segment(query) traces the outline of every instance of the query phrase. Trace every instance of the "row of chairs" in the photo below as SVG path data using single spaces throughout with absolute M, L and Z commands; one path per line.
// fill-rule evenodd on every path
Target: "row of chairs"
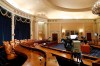
M 6 54 L 7 54 L 7 58 L 8 60 L 12 60 L 12 59 L 16 58 L 17 55 L 15 53 L 13 49 L 14 47 L 14 42 L 13 44 L 11 40 L 10 42 L 8 41 L 3 41 L 4 46 Z
M 91 45 L 100 46 L 100 40 L 93 40 L 88 43 Z
M 33 42 L 33 40 L 32 39 L 28 39 L 27 41 L 27 39 L 23 40 L 19 40 L 15 39 L 14 41 L 3 41 L 3 43 L 6 54 L 7 59 L 10 60 L 14 59 L 18 56 L 17 55 L 14 50 L 14 49 L 18 44 L 22 43 L 25 44 L 23 43 Z

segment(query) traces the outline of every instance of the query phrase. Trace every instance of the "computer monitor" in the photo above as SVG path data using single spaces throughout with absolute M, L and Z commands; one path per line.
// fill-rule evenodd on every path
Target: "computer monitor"
M 73 41 L 73 39 L 77 39 L 78 36 L 76 35 L 70 35 L 70 37 Z

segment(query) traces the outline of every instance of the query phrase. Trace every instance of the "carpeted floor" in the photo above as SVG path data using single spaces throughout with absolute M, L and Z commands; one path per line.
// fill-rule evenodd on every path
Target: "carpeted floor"
M 60 44 L 62 43 L 58 44 L 54 46 L 51 47 L 57 49 L 62 50 L 67 50 L 64 48 L 64 44 Z
M 95 56 L 100 58 L 100 49 L 92 48 L 90 55 L 91 56 Z M 51 47 L 53 48 L 66 51 L 65 47 L 64 49 L 64 44 L 58 43 L 60 44 L 58 44 L 54 46 Z
M 100 49 L 92 49 L 90 56 L 95 56 L 100 58 Z

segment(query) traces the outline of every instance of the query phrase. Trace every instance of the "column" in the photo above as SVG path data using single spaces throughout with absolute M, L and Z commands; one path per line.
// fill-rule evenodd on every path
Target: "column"
M 15 36 L 14 31 L 15 28 L 14 23 L 14 18 L 15 14 L 12 14 L 12 40 L 14 40 L 14 34 Z
M 30 29 L 31 27 L 30 32 L 30 38 L 33 39 L 33 26 L 32 28 L 33 22 L 33 18 L 31 18 L 30 21 Z
M 47 40 L 47 23 L 48 22 L 44 23 L 44 31 L 45 29 L 44 33 L 45 31 L 45 37 Z
M 35 22 L 35 39 L 38 40 L 38 22 Z

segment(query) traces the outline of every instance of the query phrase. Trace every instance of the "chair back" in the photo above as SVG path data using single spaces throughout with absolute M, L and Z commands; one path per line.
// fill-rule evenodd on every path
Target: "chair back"
M 7 58 L 8 60 L 12 60 L 12 59 L 16 58 L 17 55 L 15 53 L 12 48 L 13 48 L 9 43 L 9 41 L 3 41 L 4 46 L 6 54 L 7 54 Z

